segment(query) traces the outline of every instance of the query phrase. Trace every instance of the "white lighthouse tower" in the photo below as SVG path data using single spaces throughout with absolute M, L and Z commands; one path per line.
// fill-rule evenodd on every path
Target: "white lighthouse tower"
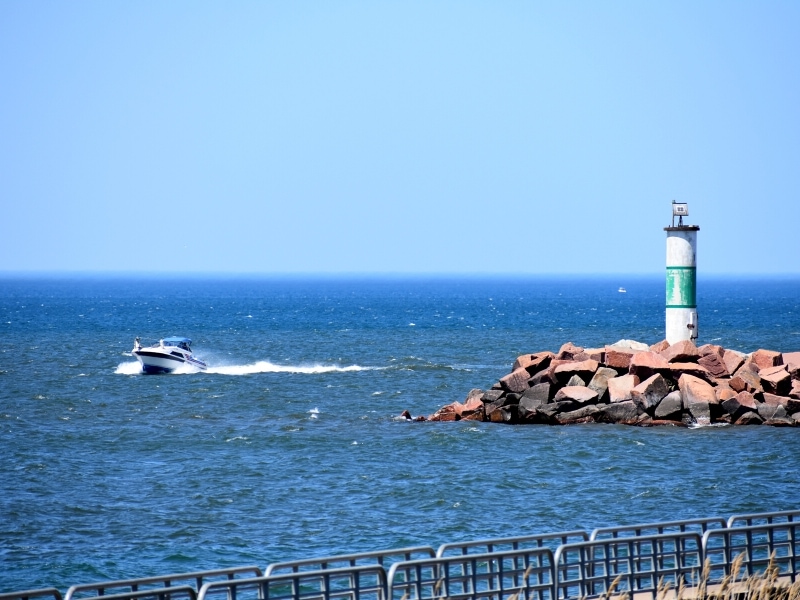
M 672 202 L 672 226 L 663 228 L 667 233 L 666 258 L 666 340 L 671 344 L 685 340 L 696 342 L 698 335 L 698 323 L 696 297 L 696 245 L 699 226 L 683 225 L 683 217 L 688 216 L 688 204 Z M 674 224 L 677 216 L 678 224 Z

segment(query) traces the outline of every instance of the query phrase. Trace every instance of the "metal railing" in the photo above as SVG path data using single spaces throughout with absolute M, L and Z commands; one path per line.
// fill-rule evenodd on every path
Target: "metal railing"
M 747 577 L 763 573 L 769 568 L 775 568 L 777 576 L 786 577 L 792 582 L 799 580 L 800 551 L 800 520 L 795 522 L 773 523 L 707 531 L 703 536 L 704 557 L 708 564 L 710 581 L 718 581 L 730 575 L 740 581 Z
M 512 598 L 522 600 L 553 600 L 553 553 L 551 548 L 520 549 L 481 554 L 467 554 L 397 563 L 392 566 L 387 577 L 388 585 L 386 600 L 432 600 L 436 599 L 471 600 L 478 598 L 492 600 L 506 600 Z
M 781 511 L 777 512 L 757 513 L 750 514 L 736 515 L 730 517 L 727 522 L 727 528 L 743 526 L 749 526 L 753 525 L 800 521 L 800 511 Z
M 436 553 L 436 557 L 443 557 L 455 554 L 464 555 L 471 553 L 490 553 L 508 550 L 519 550 L 525 548 L 540 548 L 547 547 L 554 551 L 558 546 L 574 542 L 587 541 L 589 538 L 586 532 L 581 530 L 516 537 L 490 539 L 459 543 L 447 543 L 440 546 Z
M 0 593 L 0 600 L 32 600 L 36 598 L 50 598 L 54 600 L 62 600 L 61 592 L 57 589 L 51 587 L 7 593 Z
M 665 586 L 676 588 L 690 584 L 696 579 L 703 562 L 702 540 L 699 534 L 691 532 L 678 532 L 639 537 L 629 537 L 595 540 L 561 546 L 554 555 L 555 582 L 554 595 L 556 599 L 596 597 L 602 595 L 627 592 L 634 594 L 649 593 L 654 599 Z
M 222 578 L 231 580 L 238 576 L 257 577 L 262 575 L 262 571 L 256 565 L 166 575 L 99 582 L 70 586 L 62 600 L 86 600 L 100 596 L 107 597 L 129 594 L 125 597 L 132 597 L 131 592 L 169 589 L 173 592 L 176 585 L 191 586 L 195 592 L 207 581 Z
M 296 560 L 273 563 L 267 566 L 264 573 L 265 576 L 282 573 L 291 573 L 303 571 L 312 571 L 336 568 L 352 567 L 362 565 L 380 565 L 388 569 L 394 562 L 407 561 L 423 558 L 431 558 L 435 556 L 435 552 L 431 546 L 419 546 L 399 549 L 330 556 L 326 557 Z
M 333 569 L 285 573 L 250 579 L 242 579 L 204 584 L 197 595 L 197 600 L 210 600 L 224 594 L 225 600 L 384 600 L 386 591 L 386 571 L 382 566 L 376 564 Z
M 569 598 L 589 598 L 626 592 L 653 597 L 667 586 L 676 588 L 698 586 L 702 574 L 705 583 L 713 585 L 733 576 L 738 580 L 765 573 L 791 582 L 800 581 L 800 510 L 734 515 L 726 521 L 720 518 L 695 519 L 595 529 L 591 536 L 582 530 L 444 544 L 435 551 L 430 546 L 422 546 L 272 563 L 262 572 L 258 567 L 252 566 L 74 585 L 63 596 L 55 587 L 0 594 L 0 600 L 171 600 L 205 600 L 225 595 L 225 600 L 431 600 L 440 598 L 504 600 L 513 596 L 518 600 L 565 600 Z
M 593 530 L 589 538 L 590 540 L 622 537 L 629 536 L 643 536 L 679 532 L 695 532 L 701 535 L 711 528 L 726 528 L 726 522 L 724 518 L 712 517 L 708 518 L 693 519 L 655 523 L 599 528 Z

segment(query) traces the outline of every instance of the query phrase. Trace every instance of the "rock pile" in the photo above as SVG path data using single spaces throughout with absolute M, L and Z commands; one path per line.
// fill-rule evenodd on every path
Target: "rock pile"
M 471 390 L 464 401 L 446 405 L 432 415 L 414 419 L 436 421 L 474 420 L 516 424 L 569 424 L 595 422 L 645 426 L 668 425 L 680 426 L 714 424 L 800 426 L 800 352 L 783 353 L 760 349 L 748 355 L 712 344 L 697 347 L 689 340 L 670 345 L 665 340 L 652 346 L 628 340 L 601 348 L 583 348 L 570 343 L 564 344 L 557 353 L 547 351 L 519 356 L 508 373 L 487 390 Z

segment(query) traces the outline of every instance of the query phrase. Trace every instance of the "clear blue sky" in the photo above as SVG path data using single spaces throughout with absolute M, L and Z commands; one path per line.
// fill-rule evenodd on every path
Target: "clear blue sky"
M 690 223 L 700 225 L 698 267 L 701 273 L 800 273 L 800 2 L 670 1 L 592 2 L 408 2 L 74 1 L 2 0 L 0 8 L 0 272 L 341 273 L 436 274 L 664 273 L 665 237 L 673 199 L 690 203 Z

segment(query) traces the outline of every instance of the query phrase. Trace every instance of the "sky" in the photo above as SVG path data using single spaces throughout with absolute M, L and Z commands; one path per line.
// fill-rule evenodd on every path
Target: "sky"
M 800 2 L 676 1 L 274 1 L 78 1 L 4 0 L 0 3 L 0 273 L 371 274 L 535 275 L 544 274 L 663 274 L 672 200 L 689 204 L 688 224 L 699 225 L 697 267 L 701 274 L 800 274 Z

